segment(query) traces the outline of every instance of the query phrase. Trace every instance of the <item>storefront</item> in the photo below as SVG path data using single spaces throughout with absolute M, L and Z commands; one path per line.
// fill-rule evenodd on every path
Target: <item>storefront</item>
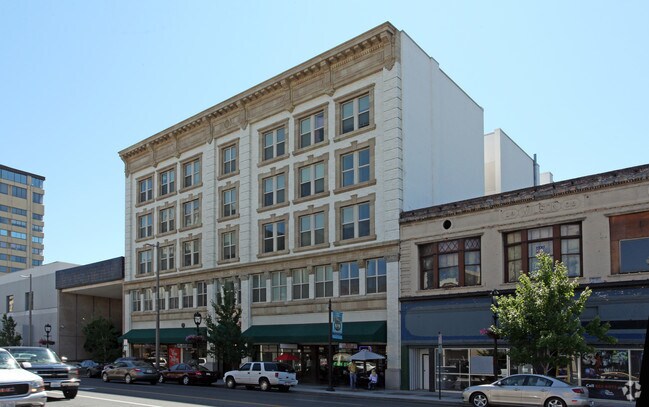
M 205 357 L 206 353 L 206 341 L 195 341 L 196 333 L 196 328 L 162 328 L 159 333 L 160 343 L 160 357 L 166 359 L 169 366 L 201 357 Z M 123 355 L 155 360 L 155 329 L 132 329 L 118 339 L 124 344 Z M 206 338 L 207 332 L 206 328 L 200 328 L 199 334 L 202 338 Z
M 255 344 L 254 360 L 269 361 L 280 360 L 293 366 L 297 372 L 298 378 L 302 383 L 328 383 L 329 366 L 328 361 L 328 342 L 329 332 L 327 323 L 314 324 L 258 325 L 251 327 L 242 334 L 248 338 Z M 351 360 L 351 356 L 363 348 L 382 355 L 386 355 L 387 325 L 385 321 L 369 321 L 367 322 L 348 322 L 344 324 L 342 341 L 336 340 L 332 342 L 333 362 L 332 378 L 335 385 L 348 385 L 347 367 Z M 368 375 L 371 370 L 375 368 L 381 377 L 387 367 L 384 360 L 358 363 L 360 378 Z

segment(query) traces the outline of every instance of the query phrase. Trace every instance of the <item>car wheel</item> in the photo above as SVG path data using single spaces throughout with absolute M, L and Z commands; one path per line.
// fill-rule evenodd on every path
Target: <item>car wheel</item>
M 63 392 L 65 399 L 73 399 L 77 396 L 78 390 L 79 389 L 73 389 L 69 390 L 63 390 Z
M 234 389 L 236 386 L 236 382 L 233 377 L 229 376 L 226 379 L 226 387 L 230 389 Z
M 124 380 L 127 384 L 129 384 L 133 383 L 133 380 L 130 374 L 126 374 Z
M 545 403 L 545 407 L 566 407 L 566 404 L 562 399 L 558 398 L 554 397 L 556 398 L 551 398 L 546 401 Z
M 86 375 L 84 375 L 88 378 L 91 378 L 92 377 L 92 373 L 89 369 L 87 370 L 86 371 Z
M 271 387 L 270 384 L 267 379 L 263 378 L 261 380 L 260 378 L 259 384 L 262 391 L 269 391 Z
M 160 383 L 164 383 L 165 381 L 165 379 L 163 375 L 161 373 L 158 378 L 158 382 Z
M 479 392 L 471 395 L 470 400 L 470 404 L 474 407 L 487 407 L 489 404 L 488 400 L 485 394 Z
M 103 373 L 102 376 L 102 380 L 105 382 L 109 382 L 109 378 L 107 373 Z
M 187 376 L 183 376 L 182 380 L 182 384 L 185 385 L 189 385 L 190 383 L 190 378 Z

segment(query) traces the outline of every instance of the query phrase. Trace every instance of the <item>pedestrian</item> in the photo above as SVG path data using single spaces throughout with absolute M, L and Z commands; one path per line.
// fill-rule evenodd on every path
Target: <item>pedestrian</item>
M 348 366 L 349 375 L 350 387 L 355 390 L 356 386 L 357 372 L 357 368 L 355 362 L 352 361 Z
M 371 390 L 377 389 L 376 388 L 376 387 L 378 380 L 378 376 L 375 369 L 373 369 L 369 377 L 368 389 Z

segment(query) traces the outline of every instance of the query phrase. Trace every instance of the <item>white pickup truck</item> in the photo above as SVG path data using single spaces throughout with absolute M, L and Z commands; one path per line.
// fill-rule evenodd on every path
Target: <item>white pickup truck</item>
M 238 370 L 227 371 L 224 375 L 223 380 L 228 388 L 233 389 L 238 385 L 244 385 L 249 389 L 259 386 L 262 391 L 267 391 L 274 387 L 278 388 L 281 391 L 288 391 L 291 386 L 296 386 L 298 383 L 294 369 L 288 364 L 276 362 L 249 362 L 241 365 Z

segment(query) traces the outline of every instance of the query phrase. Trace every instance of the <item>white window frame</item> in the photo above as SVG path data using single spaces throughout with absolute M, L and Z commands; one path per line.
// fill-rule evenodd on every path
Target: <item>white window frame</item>
M 269 161 L 287 154 L 287 140 L 288 132 L 284 125 L 262 133 L 262 162 Z M 270 151 L 270 156 L 267 156 L 267 151 Z
M 196 158 L 182 164 L 183 176 L 183 187 L 184 189 L 192 187 L 197 185 L 201 183 L 201 158 Z
M 262 179 L 262 207 L 269 207 L 280 204 L 285 203 L 287 199 L 286 178 L 286 173 L 279 173 Z M 267 203 L 266 197 L 271 196 L 271 203 Z M 270 190 L 266 189 L 270 185 Z
M 324 298 L 333 297 L 333 289 L 334 281 L 333 268 L 330 264 L 325 266 L 315 266 L 315 298 Z
M 283 301 L 287 301 L 287 273 L 283 271 L 277 271 L 271 273 L 271 301 L 276 302 Z
M 193 227 L 199 225 L 201 222 L 201 218 L 200 199 L 196 198 L 182 203 L 183 217 L 183 228 Z
M 222 217 L 231 217 L 236 215 L 238 211 L 237 204 L 237 188 L 233 187 L 222 191 Z
M 309 299 L 309 273 L 307 269 L 303 268 L 301 269 L 295 269 L 291 270 L 292 281 L 291 285 L 292 293 L 292 299 L 294 300 Z
M 326 190 L 326 167 L 325 162 L 321 161 L 321 162 L 314 163 L 306 166 L 300 167 L 298 171 L 299 177 L 299 182 L 298 189 L 300 198 L 304 198 L 324 193 Z M 306 186 L 308 183 L 309 189 L 308 193 L 303 192 L 303 186 Z M 317 190 L 319 186 L 321 190 Z
M 357 261 L 351 262 L 339 263 L 339 280 L 340 296 L 345 296 L 358 295 L 360 292 L 360 273 Z M 356 281 L 356 284 L 353 282 Z
M 259 274 L 255 274 L 251 276 L 251 286 L 252 290 L 251 297 L 251 303 L 261 303 L 266 302 L 266 278 L 264 272 Z
M 385 258 L 375 258 L 373 259 L 368 259 L 366 262 L 366 293 L 369 294 L 382 293 L 387 292 L 387 263 Z M 377 289 L 373 291 L 369 290 L 371 286 L 370 281 L 374 281 L 373 286 Z M 384 289 L 380 290 L 381 285 L 383 285 Z M 383 283 L 381 284 L 381 280 Z
M 263 253 L 271 253 L 278 252 L 286 250 L 287 246 L 286 243 L 287 235 L 287 231 L 288 233 L 286 221 L 282 220 L 277 221 L 264 223 L 262 226 L 262 242 L 263 246 L 262 249 Z M 272 250 L 267 250 L 267 244 L 269 241 L 272 242 Z M 266 236 L 266 232 L 270 228 L 271 236 Z M 283 233 L 279 230 L 283 227 Z
M 160 271 L 169 271 L 175 269 L 175 245 L 163 245 L 165 246 L 160 246 L 158 252 L 159 252 L 158 267 Z
M 191 239 L 182 243 L 183 251 L 183 267 L 191 267 L 196 266 L 200 264 L 200 239 Z M 191 260 L 188 262 L 187 260 Z
M 327 242 L 326 235 L 326 217 L 324 212 L 318 212 L 298 217 L 299 230 L 299 234 L 298 238 L 299 242 L 299 247 L 307 247 L 320 245 Z M 305 239 L 308 235 L 308 244 L 305 243 Z M 318 236 L 321 236 L 321 241 L 318 241 Z M 319 228 L 318 224 L 318 219 L 321 225 Z M 305 221 L 308 221 L 308 225 L 305 225 Z M 321 233 L 317 232 L 321 231 Z
M 140 275 L 145 275 L 151 273 L 153 270 L 153 265 L 152 258 L 153 260 L 152 250 L 144 250 L 138 251 L 137 256 L 138 263 L 137 274 Z

